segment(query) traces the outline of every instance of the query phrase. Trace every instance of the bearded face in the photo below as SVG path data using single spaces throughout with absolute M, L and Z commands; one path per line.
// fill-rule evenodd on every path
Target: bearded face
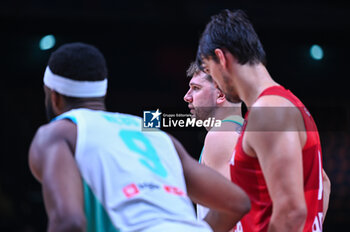
M 227 100 L 233 103 L 239 103 L 243 101 L 239 98 L 239 97 L 236 89 L 233 82 L 233 77 L 223 70 L 220 64 L 212 59 L 204 59 L 204 68 L 207 74 L 211 75 L 213 79 L 217 84 L 219 88 L 225 95 Z
M 208 118 L 213 116 L 213 112 L 215 111 L 216 103 L 219 91 L 216 87 L 213 81 L 207 79 L 205 72 L 201 72 L 194 75 L 191 80 L 189 84 L 189 89 L 185 96 L 184 95 L 184 99 L 188 104 L 188 106 L 193 117 L 197 119 L 204 120 Z

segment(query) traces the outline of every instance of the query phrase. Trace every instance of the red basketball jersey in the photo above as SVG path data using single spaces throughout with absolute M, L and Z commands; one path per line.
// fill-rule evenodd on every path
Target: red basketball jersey
M 307 135 L 307 140 L 302 150 L 303 162 L 304 192 L 307 208 L 307 218 L 305 223 L 304 232 L 318 231 L 322 231 L 323 203 L 322 161 L 321 146 L 318 131 L 315 123 L 310 113 L 298 98 L 281 86 L 274 86 L 264 90 L 259 97 L 267 95 L 275 95 L 283 97 L 287 99 L 294 104 L 298 108 L 302 115 Z M 243 151 L 242 145 L 242 141 L 246 127 L 247 120 L 244 125 L 239 139 L 236 146 L 231 162 L 231 177 L 232 181 L 242 188 L 249 196 L 251 201 L 251 209 L 249 213 L 243 217 L 241 221 L 235 226 L 235 232 L 262 232 L 267 231 L 272 212 L 272 202 L 270 198 L 265 180 L 257 158 L 249 156 Z M 249 110 L 246 115 L 246 119 L 248 118 Z

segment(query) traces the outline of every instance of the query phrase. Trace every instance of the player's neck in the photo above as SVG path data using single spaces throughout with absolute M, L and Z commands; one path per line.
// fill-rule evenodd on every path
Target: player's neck
M 241 116 L 241 106 L 238 104 L 234 104 L 227 102 L 226 103 L 228 104 L 224 104 L 216 108 L 216 110 L 213 115 L 215 119 L 222 120 L 233 115 L 236 115 Z
M 232 104 L 223 104 L 225 105 L 217 106 L 216 109 L 211 116 L 206 119 L 220 120 L 221 121 L 230 116 L 235 115 L 241 116 L 241 108 L 237 106 L 233 106 Z M 209 127 L 205 127 L 205 128 L 208 132 L 214 128 L 211 126 L 207 126 Z
M 257 99 L 260 94 L 268 87 L 279 85 L 271 77 L 267 70 L 265 66 L 261 64 L 252 66 L 246 66 L 242 71 L 239 79 L 241 88 L 239 88 L 240 90 L 239 96 L 248 107 L 251 107 Z
M 78 102 L 71 104 L 67 105 L 66 110 L 67 111 L 74 109 L 83 108 L 94 110 L 104 110 L 105 112 L 106 108 L 105 105 L 103 101 L 88 101 L 84 102 Z

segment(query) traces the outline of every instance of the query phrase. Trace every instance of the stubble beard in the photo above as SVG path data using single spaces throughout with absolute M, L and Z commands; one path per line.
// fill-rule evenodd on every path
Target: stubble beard
M 195 112 L 193 116 L 191 116 L 197 119 L 195 120 L 201 120 L 203 121 L 211 117 L 212 117 L 213 113 L 214 107 L 200 107 L 196 109 L 195 108 Z
M 224 91 L 227 100 L 233 103 L 241 103 L 242 101 L 239 97 L 237 93 L 237 92 L 232 85 L 232 82 L 231 77 L 224 75 L 223 77 L 226 88 L 225 89 L 225 93 Z

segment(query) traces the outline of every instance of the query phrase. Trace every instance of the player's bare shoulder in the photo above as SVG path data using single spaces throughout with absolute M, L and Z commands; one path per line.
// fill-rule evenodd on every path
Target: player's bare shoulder
M 283 97 L 274 95 L 267 95 L 259 98 L 253 105 L 249 110 L 250 110 L 248 118 L 247 131 L 265 132 L 272 131 L 297 131 L 303 129 L 303 123 L 302 116 L 298 108 L 291 102 L 287 99 Z
M 225 129 L 219 130 L 212 130 L 207 133 L 204 144 L 203 155 L 202 154 L 203 162 L 207 165 L 213 168 L 217 166 L 221 166 L 220 162 L 221 163 L 229 163 L 235 146 L 239 136 L 239 130 L 240 126 L 230 122 L 224 122 L 228 125 Z
M 35 177 L 39 180 L 41 179 L 41 170 L 42 162 L 44 162 L 46 156 L 51 147 L 57 143 L 64 142 L 68 143 L 73 152 L 75 149 L 75 145 L 76 141 L 77 133 L 76 125 L 72 122 L 68 120 L 59 120 L 44 125 L 39 128 L 36 133 L 34 137 L 30 146 L 29 153 L 29 162 L 30 168 Z
M 32 145 L 36 146 L 39 148 L 44 147 L 50 145 L 50 143 L 63 139 L 72 144 L 76 142 L 77 128 L 75 124 L 69 120 L 58 120 L 44 125 L 40 127 L 36 133 L 34 138 L 32 142 Z
M 249 110 L 249 114 L 246 128 L 244 136 L 242 140 L 242 145 L 245 152 L 249 155 L 255 157 L 256 149 L 261 146 L 268 148 L 272 148 L 277 141 L 283 140 L 287 141 L 291 138 L 295 138 L 296 135 L 302 145 L 305 141 L 306 136 L 305 133 L 305 128 L 302 115 L 298 107 L 284 97 L 272 95 L 266 95 L 258 99 Z M 283 141 L 280 142 L 281 145 Z

